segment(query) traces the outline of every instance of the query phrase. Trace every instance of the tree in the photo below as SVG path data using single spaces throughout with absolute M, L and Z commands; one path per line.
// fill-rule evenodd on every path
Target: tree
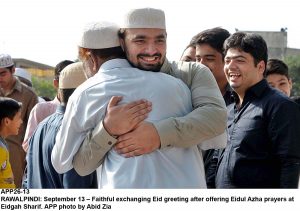
M 56 91 L 53 85 L 53 84 L 52 80 L 48 79 L 45 79 L 38 77 L 33 76 L 32 79 L 33 87 L 35 91 L 38 96 L 47 97 L 51 99 L 53 99 L 56 95 Z
M 300 96 L 300 55 L 296 55 L 298 56 L 289 56 L 284 59 L 284 62 L 288 65 L 289 69 L 289 73 L 291 78 L 293 82 L 293 87 L 291 95 L 294 96 Z

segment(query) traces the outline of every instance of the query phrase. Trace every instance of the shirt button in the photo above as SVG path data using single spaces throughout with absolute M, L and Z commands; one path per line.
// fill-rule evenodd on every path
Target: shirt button
M 112 145 L 112 142 L 110 141 L 107 143 L 110 145 Z

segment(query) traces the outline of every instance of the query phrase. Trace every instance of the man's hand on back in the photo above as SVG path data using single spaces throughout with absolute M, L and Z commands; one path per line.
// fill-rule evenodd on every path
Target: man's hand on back
M 152 103 L 146 100 L 140 100 L 132 102 L 127 104 L 121 105 L 116 105 L 122 100 L 122 96 L 113 96 L 109 102 L 103 124 L 104 127 L 109 134 L 113 136 L 119 136 L 133 130 L 138 124 L 147 118 L 149 113 L 152 109 Z
M 160 138 L 156 129 L 151 123 L 143 121 L 132 131 L 118 137 L 118 140 L 114 147 L 115 150 L 120 154 L 125 157 L 131 157 L 150 153 L 160 148 Z

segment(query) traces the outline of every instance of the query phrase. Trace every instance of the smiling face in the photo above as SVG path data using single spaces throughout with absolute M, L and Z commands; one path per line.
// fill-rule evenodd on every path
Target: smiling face
M 166 39 L 167 37 L 165 29 L 126 29 L 124 39 L 120 39 L 120 43 L 126 54 L 127 58 L 132 65 L 138 68 L 150 71 L 154 71 L 156 72 L 160 71 L 160 69 L 165 59 L 166 55 Z
M 256 66 L 253 58 L 250 54 L 235 48 L 229 48 L 225 56 L 225 60 L 224 71 L 227 79 L 230 85 L 239 96 L 240 98 L 244 97 L 246 91 L 251 87 L 263 79 L 263 73 L 265 69 L 265 61 L 260 61 Z
M 271 86 L 276 89 L 277 89 L 282 92 L 289 97 L 290 97 L 292 86 L 292 81 L 289 79 L 284 75 L 273 73 L 275 74 L 269 74 L 266 78 L 270 86 Z

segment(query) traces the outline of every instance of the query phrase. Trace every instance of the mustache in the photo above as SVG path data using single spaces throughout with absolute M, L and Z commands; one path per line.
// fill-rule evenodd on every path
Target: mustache
M 162 57 L 162 54 L 158 53 L 156 53 L 152 55 L 148 54 L 139 54 L 136 56 L 141 57 L 152 57 L 157 56 L 158 57 Z

